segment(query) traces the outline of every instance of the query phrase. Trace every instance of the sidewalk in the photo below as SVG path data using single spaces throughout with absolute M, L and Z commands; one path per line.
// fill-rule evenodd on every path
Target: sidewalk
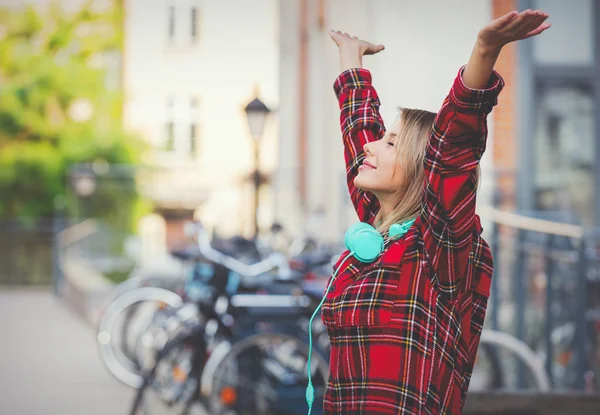
M 133 391 L 116 381 L 103 366 L 97 353 L 94 330 L 89 324 L 76 316 L 65 304 L 54 298 L 50 290 L 4 290 L 0 289 L 0 325 L 2 332 L 0 355 L 0 414 L 13 415 L 110 415 L 126 414 L 133 397 Z

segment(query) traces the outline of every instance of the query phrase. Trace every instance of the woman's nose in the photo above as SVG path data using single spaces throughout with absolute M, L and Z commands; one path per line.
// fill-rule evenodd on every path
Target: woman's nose
M 373 155 L 372 148 L 373 143 L 371 142 L 367 142 L 363 147 L 364 152 L 368 155 Z

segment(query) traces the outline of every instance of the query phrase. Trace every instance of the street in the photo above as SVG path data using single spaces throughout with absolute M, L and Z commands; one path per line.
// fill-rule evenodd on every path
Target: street
M 0 321 L 2 345 L 0 351 L 0 415 L 111 415 L 126 414 L 133 397 L 133 391 L 116 381 L 104 367 L 97 353 L 94 330 L 52 294 L 50 290 L 38 289 L 8 290 L 0 291 Z

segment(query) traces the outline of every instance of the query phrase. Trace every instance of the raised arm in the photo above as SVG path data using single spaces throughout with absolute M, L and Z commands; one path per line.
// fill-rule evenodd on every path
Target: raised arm
M 548 16 L 544 12 L 528 10 L 522 13 L 512 12 L 492 22 L 480 31 L 468 63 L 458 73 L 451 90 L 437 115 L 429 141 L 424 164 L 426 178 L 424 198 L 421 220 L 422 231 L 428 257 L 435 270 L 440 290 L 452 298 L 461 288 L 471 252 L 473 234 L 476 230 L 475 212 L 477 181 L 477 168 L 486 145 L 487 131 L 487 116 L 491 111 L 503 86 L 503 81 L 493 68 L 503 46 L 511 42 L 537 35 L 550 26 L 543 23 Z
M 358 173 L 358 168 L 365 157 L 363 148 L 366 143 L 380 139 L 385 131 L 384 123 L 379 113 L 379 99 L 375 90 L 372 85 L 370 72 L 362 68 L 362 57 L 380 52 L 384 49 L 383 45 L 376 45 L 336 31 L 331 31 L 330 35 L 339 49 L 341 72 L 334 85 L 334 90 L 338 99 L 340 110 L 340 122 L 343 139 L 347 183 L 350 196 L 360 221 L 371 223 L 379 208 L 378 202 L 375 196 L 359 189 L 354 185 L 354 179 Z

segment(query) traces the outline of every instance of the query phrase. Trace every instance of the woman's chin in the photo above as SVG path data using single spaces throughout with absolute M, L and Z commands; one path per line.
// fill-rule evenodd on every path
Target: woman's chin
M 371 191 L 371 189 L 369 185 L 362 180 L 362 178 L 358 176 L 356 176 L 354 180 L 354 186 L 363 191 Z

